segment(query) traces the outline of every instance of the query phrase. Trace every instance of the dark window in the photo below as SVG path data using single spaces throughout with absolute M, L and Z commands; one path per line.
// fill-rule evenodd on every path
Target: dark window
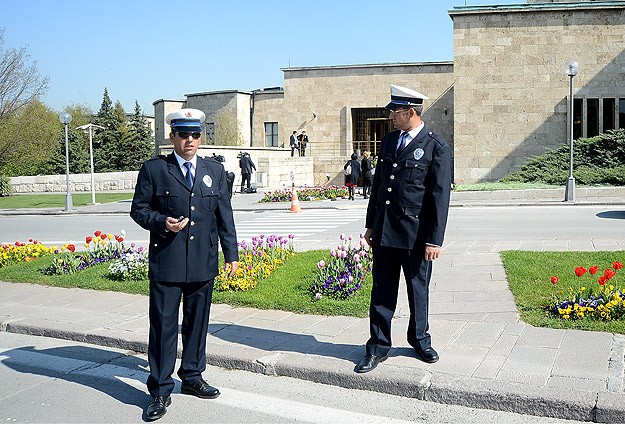
M 590 138 L 599 135 L 599 99 L 587 99 L 587 132 L 586 136 Z
M 214 145 L 215 143 L 215 124 L 212 122 L 208 123 L 205 123 L 205 128 L 206 132 L 205 143 L 209 145 Z
M 583 109 L 583 99 L 578 99 L 574 99 L 573 123 L 573 139 L 577 139 L 583 137 L 583 119 L 582 115 Z
M 603 98 L 603 132 L 615 129 L 615 111 L 616 113 L 615 104 L 615 98 Z
M 266 147 L 278 147 L 278 122 L 265 122 L 264 127 L 265 125 L 265 133 Z
M 625 128 L 625 99 L 621 98 L 619 100 L 619 128 L 621 129 Z

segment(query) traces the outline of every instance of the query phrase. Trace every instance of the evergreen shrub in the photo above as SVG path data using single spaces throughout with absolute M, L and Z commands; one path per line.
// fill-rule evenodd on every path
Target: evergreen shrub
M 584 185 L 625 185 L 625 129 L 608 131 L 595 137 L 575 140 L 573 146 L 573 172 L 577 183 Z M 556 185 L 565 184 L 569 173 L 569 162 L 570 148 L 566 143 L 556 150 L 532 158 L 517 171 L 508 175 L 499 181 L 504 182 L 543 183 Z

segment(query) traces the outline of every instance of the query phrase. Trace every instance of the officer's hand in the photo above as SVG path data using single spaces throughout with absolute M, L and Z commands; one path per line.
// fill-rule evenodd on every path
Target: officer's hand
M 181 217 L 180 219 L 171 217 L 167 217 L 166 220 L 166 229 L 169 231 L 177 233 L 178 232 L 182 230 L 188 223 L 189 222 L 189 218 L 183 218 Z
M 373 232 L 373 230 L 369 228 L 367 228 L 365 234 L 364 233 L 364 238 L 368 245 L 371 246 L 371 239 Z
M 424 259 L 427 261 L 432 261 L 436 259 L 440 256 L 441 248 L 440 246 L 426 245 Z
M 234 262 L 225 263 L 224 269 L 226 269 L 230 268 L 229 277 L 233 277 L 236 272 L 238 268 L 238 261 L 232 261 Z

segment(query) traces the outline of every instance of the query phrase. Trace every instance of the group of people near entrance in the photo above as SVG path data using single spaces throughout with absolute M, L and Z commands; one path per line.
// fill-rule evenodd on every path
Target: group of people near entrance
M 307 135 L 305 131 L 302 131 L 298 136 L 297 131 L 293 131 L 290 137 L 289 143 L 291 150 L 291 157 L 295 156 L 295 152 L 297 152 L 299 156 L 306 157 L 306 150 L 309 140 Z
M 362 160 L 358 161 L 358 155 L 355 153 L 352 154 L 350 160 L 344 165 L 345 183 L 348 189 L 349 200 L 354 200 L 355 190 L 356 187 L 362 187 L 362 194 L 364 199 L 368 199 L 370 195 L 373 182 L 373 177 L 375 170 L 372 161 L 370 151 L 365 151 L 363 154 Z
M 182 109 L 167 115 L 166 121 L 171 127 L 169 138 L 174 150 L 171 154 L 150 159 L 143 164 L 139 172 L 130 214 L 133 220 L 149 232 L 149 331 L 147 388 L 151 397 L 143 419 L 151 421 L 164 417 L 172 402 L 172 394 L 176 385 L 173 378 L 177 357 L 179 331 L 182 337 L 181 361 L 177 372 L 181 393 L 203 399 L 215 399 L 221 392 L 205 381 L 207 332 L 214 281 L 219 272 L 219 245 L 227 274 L 233 277 L 239 266 L 237 236 L 225 169 L 222 163 L 212 158 L 202 158 L 196 154 L 201 141 L 204 112 L 194 109 Z M 369 313 L 370 329 L 363 356 L 353 370 L 358 373 L 370 372 L 386 359 L 391 348 L 391 324 L 396 306 L 401 271 L 405 276 L 410 313 L 406 339 L 414 349 L 411 355 L 427 363 L 435 363 L 440 357 L 432 346 L 428 322 L 428 292 L 433 262 L 440 256 L 447 221 L 451 182 L 451 158 L 449 145 L 438 135 L 427 128 L 421 118 L 423 102 L 427 97 L 411 89 L 391 85 L 391 101 L 385 106 L 396 128 L 383 138 L 374 173 L 365 160 L 359 162 L 352 156 L 352 171 L 356 168 L 365 174 L 370 170 L 372 175 L 364 224 L 364 238 L 373 252 L 372 287 Z M 179 310 L 183 311 L 179 327 Z

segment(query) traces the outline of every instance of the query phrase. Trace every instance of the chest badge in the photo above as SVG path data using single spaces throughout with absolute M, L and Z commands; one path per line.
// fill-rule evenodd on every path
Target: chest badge
M 413 152 L 415 160 L 418 160 L 423 157 L 424 153 L 424 151 L 422 148 L 418 148 Z
M 208 188 L 212 187 L 212 179 L 209 175 L 205 175 L 203 178 L 203 182 Z

